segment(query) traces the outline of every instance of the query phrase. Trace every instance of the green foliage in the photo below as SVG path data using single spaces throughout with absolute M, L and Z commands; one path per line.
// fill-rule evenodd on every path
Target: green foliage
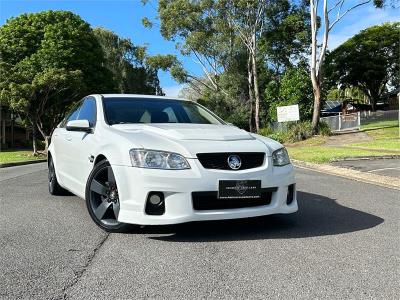
M 291 126 L 290 127 L 288 131 L 288 141 L 293 142 L 295 142 L 303 140 L 310 138 L 313 134 L 312 133 L 312 125 L 310 121 L 302 121 L 304 122 L 299 122 L 295 123 Z
M 114 90 L 114 85 L 110 72 L 102 66 L 104 60 L 102 50 L 89 25 L 78 16 L 66 11 L 48 11 L 39 13 L 25 14 L 7 20 L 6 24 L 0 27 L 0 54 L 2 58 L 0 69 L 2 76 L 0 82 L 0 99 L 20 114 L 26 123 L 33 125 L 34 134 L 37 128 L 46 140 L 52 129 L 59 121 L 63 114 L 66 105 L 77 100 L 84 95 L 95 92 L 100 93 Z
M 203 76 L 199 77 L 186 70 L 177 62 L 167 64 L 173 77 L 180 83 L 189 83 L 185 93 L 202 99 L 207 106 L 214 109 L 219 114 L 249 129 L 249 120 L 238 114 L 247 111 L 246 118 L 250 119 L 250 99 L 249 90 L 254 90 L 254 86 L 248 84 L 248 60 L 249 52 L 240 33 L 247 35 L 253 19 L 252 8 L 257 7 L 259 1 L 225 0 L 159 0 L 158 5 L 158 14 L 161 34 L 166 40 L 174 41 L 183 55 L 192 55 L 205 71 Z M 269 2 L 264 13 L 260 16 L 263 24 L 262 29 L 257 30 L 257 66 L 259 91 L 269 90 L 262 95 L 260 116 L 262 124 L 266 124 L 270 117 L 269 105 L 280 99 L 279 88 L 282 73 L 288 68 L 294 67 L 298 62 L 304 60 L 304 56 L 309 45 L 309 15 L 307 5 L 303 2 L 295 3 L 288 0 L 274 0 Z M 305 101 L 308 96 L 303 94 L 301 100 Z
M 324 121 L 320 121 L 318 127 L 319 125 L 318 132 L 319 134 L 323 136 L 330 136 L 332 133 L 330 128 L 328 124 Z
M 326 74 L 334 84 L 341 84 L 347 87 L 352 86 L 357 87 L 363 91 L 369 98 L 373 105 L 378 101 L 387 88 L 394 88 L 398 86 L 399 78 L 399 63 L 400 41 L 400 23 L 386 23 L 382 25 L 373 26 L 362 31 L 334 50 L 327 58 L 327 63 Z
M 310 119 L 312 115 L 313 95 L 311 81 L 310 83 L 308 69 L 304 66 L 300 65 L 296 67 L 288 68 L 283 75 L 281 81 L 271 80 L 266 86 L 265 93 L 265 100 L 268 107 L 268 111 L 271 121 L 277 121 L 277 107 L 282 106 L 298 104 L 299 105 L 300 117 L 301 120 L 306 120 Z
M 268 126 L 260 130 L 260 134 L 266 136 L 275 140 L 281 143 L 285 143 L 290 142 L 292 143 L 308 139 L 313 136 L 312 129 L 312 125 L 311 121 L 305 121 L 301 122 L 292 122 L 288 123 L 286 129 L 279 130 L 275 130 Z M 319 126 L 318 133 L 323 136 L 327 136 L 331 135 L 331 130 L 326 122 L 320 122 Z
M 152 68 L 156 69 L 160 69 L 164 71 L 166 71 L 177 64 L 178 62 L 176 56 L 168 54 L 169 55 L 156 55 L 149 57 L 147 62 Z
M 279 131 L 277 132 L 271 133 L 267 135 L 270 138 L 283 144 L 284 142 L 285 144 L 288 140 L 288 134 L 287 132 Z
M 326 98 L 329 100 L 336 100 L 341 99 L 339 100 L 348 99 L 352 99 L 353 101 L 364 102 L 364 97 L 365 95 L 359 88 L 355 87 L 346 87 L 336 88 L 336 86 L 333 88 L 328 90 Z
M 268 22 L 266 22 L 264 31 L 261 38 L 260 44 L 260 50 L 266 57 L 271 65 L 273 70 L 280 72 L 284 71 L 286 68 L 294 66 L 295 62 L 304 60 L 305 54 L 311 42 L 310 23 L 309 9 L 307 2 L 300 2 L 297 6 L 294 1 L 282 0 L 270 1 L 266 12 Z
M 266 126 L 266 127 L 260 129 L 259 134 L 270 138 L 283 144 L 287 142 L 289 133 L 287 129 L 275 129 L 270 126 Z
M 146 28 L 152 29 L 151 28 L 153 27 L 153 23 L 146 17 L 145 17 L 143 18 L 142 19 L 142 25 Z
M 206 92 L 204 97 L 197 99 L 199 103 L 207 107 L 214 112 L 219 116 L 225 120 L 226 122 L 231 123 L 238 127 L 248 129 L 249 125 L 249 113 L 245 102 L 238 102 L 233 99 L 222 94 Z
M 105 57 L 105 67 L 112 72 L 114 80 L 117 86 L 117 91 L 121 93 L 155 94 L 160 94 L 162 93 L 157 74 L 157 68 L 151 67 L 147 61 L 149 59 L 146 53 L 146 48 L 141 46 L 136 46 L 128 39 L 121 38 L 112 31 L 102 28 L 95 28 L 93 31 L 103 50 Z

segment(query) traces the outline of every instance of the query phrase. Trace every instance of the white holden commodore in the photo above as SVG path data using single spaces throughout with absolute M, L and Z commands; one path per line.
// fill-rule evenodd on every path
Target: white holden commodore
M 49 192 L 54 195 L 62 194 L 67 190 L 86 200 L 88 212 L 95 223 L 106 231 L 121 231 L 129 224 L 151 225 L 172 224 L 197 221 L 243 218 L 274 214 L 286 214 L 296 212 L 298 208 L 296 194 L 294 171 L 285 148 L 278 142 L 259 135 L 250 133 L 228 124 L 207 109 L 192 101 L 153 96 L 112 94 L 88 96 L 78 103 L 54 131 L 49 149 L 48 161 L 49 175 Z

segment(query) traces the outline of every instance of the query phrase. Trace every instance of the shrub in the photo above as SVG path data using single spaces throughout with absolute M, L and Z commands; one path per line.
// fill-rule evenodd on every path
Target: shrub
M 259 132 L 259 134 L 265 136 L 269 137 L 272 134 L 274 134 L 274 132 L 269 126 L 267 127 L 261 128 Z
M 320 121 L 319 124 L 318 133 L 323 136 L 330 136 L 331 134 L 331 130 L 328 124 L 324 121 Z
M 295 142 L 304 140 L 311 137 L 312 135 L 312 125 L 310 121 L 302 121 L 304 122 L 293 123 L 295 124 L 291 125 L 288 131 L 288 141 Z
M 269 126 L 261 129 L 260 130 L 259 134 L 267 137 L 277 141 L 281 143 L 283 143 L 287 142 L 288 138 L 288 135 L 286 131 L 275 131 L 270 127 Z
M 273 133 L 267 136 L 270 138 L 283 144 L 284 143 L 288 141 L 288 134 L 285 132 L 277 132 Z
M 266 136 L 277 141 L 281 143 L 292 142 L 296 142 L 304 140 L 309 138 L 313 136 L 312 131 L 312 123 L 309 121 L 301 121 L 303 122 L 289 123 L 287 129 L 287 130 L 278 131 L 274 130 L 270 127 L 261 128 L 260 133 L 261 135 Z M 319 126 L 318 133 L 324 136 L 330 136 L 331 132 L 329 125 L 325 122 L 321 121 Z

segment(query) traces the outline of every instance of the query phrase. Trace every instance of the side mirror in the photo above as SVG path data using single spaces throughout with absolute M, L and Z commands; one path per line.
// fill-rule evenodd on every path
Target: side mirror
M 91 128 L 88 120 L 73 120 L 67 122 L 66 129 L 68 131 L 80 131 L 89 133 L 92 132 L 92 128 Z

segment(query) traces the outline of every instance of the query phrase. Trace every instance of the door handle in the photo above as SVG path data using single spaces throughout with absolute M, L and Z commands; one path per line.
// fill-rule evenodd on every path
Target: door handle
M 67 142 L 68 141 L 71 141 L 73 139 L 70 137 L 66 137 Z

